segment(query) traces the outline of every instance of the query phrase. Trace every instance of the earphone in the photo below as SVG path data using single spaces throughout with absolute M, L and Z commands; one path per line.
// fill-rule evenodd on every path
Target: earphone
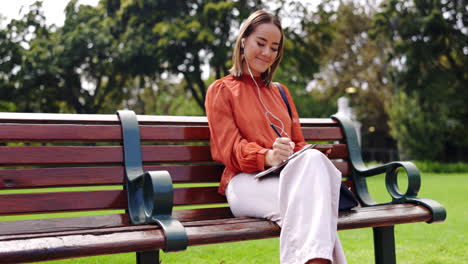
M 261 103 L 265 110 L 264 114 L 267 120 L 269 121 L 270 125 L 280 129 L 280 134 L 285 134 L 288 138 L 289 136 L 287 133 L 284 128 L 285 128 L 284 124 L 280 118 L 279 118 L 275 115 L 268 109 L 261 96 L 259 85 L 257 83 L 250 68 L 249 63 L 245 55 L 245 40 L 243 37 L 241 40 L 241 46 L 244 50 L 244 57 L 250 75 L 257 88 L 258 95 Z M 281 125 L 281 127 L 280 127 L 276 125 L 270 120 L 269 116 L 271 116 L 278 121 Z

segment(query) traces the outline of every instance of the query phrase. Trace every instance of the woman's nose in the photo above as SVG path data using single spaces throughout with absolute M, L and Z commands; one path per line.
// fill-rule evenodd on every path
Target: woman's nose
M 272 53 L 269 47 L 265 46 L 264 48 L 263 46 L 262 53 L 260 53 L 264 56 L 270 56 Z

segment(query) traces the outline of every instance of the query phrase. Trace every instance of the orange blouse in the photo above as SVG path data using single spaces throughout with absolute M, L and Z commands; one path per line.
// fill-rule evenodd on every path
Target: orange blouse
M 239 78 L 229 75 L 212 83 L 208 89 L 206 96 L 205 107 L 210 129 L 211 153 L 214 160 L 221 162 L 226 166 L 220 182 L 219 192 L 224 195 L 227 184 L 237 174 L 241 172 L 253 173 L 265 169 L 265 156 L 278 136 L 270 126 L 270 122 L 281 128 L 281 123 L 271 116 L 267 119 L 266 111 L 260 100 L 256 85 L 248 74 Z M 304 140 L 297 111 L 289 92 L 287 88 L 283 86 L 291 107 L 293 119 L 291 120 L 286 106 L 277 87 L 273 83 L 270 88 L 265 86 L 260 78 L 256 78 L 262 100 L 270 111 L 283 122 L 285 131 L 296 145 L 294 151 L 298 151 L 307 144 Z

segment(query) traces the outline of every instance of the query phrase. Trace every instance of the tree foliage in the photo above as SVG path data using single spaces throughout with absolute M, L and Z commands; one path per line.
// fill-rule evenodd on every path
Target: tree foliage
M 319 70 L 324 58 L 330 49 L 330 45 L 334 38 L 334 27 L 332 19 L 337 14 L 332 6 L 332 1 L 324 1 L 317 6 L 317 10 L 312 13 L 309 5 L 303 4 L 299 1 L 290 3 L 291 10 L 289 18 L 299 22 L 298 23 L 284 29 L 285 33 L 285 52 L 283 60 L 274 79 L 284 82 L 290 90 L 301 117 L 313 117 L 324 116 L 328 117 L 336 109 L 336 105 L 332 102 L 324 102 L 316 94 L 308 92 L 305 88 L 314 78 L 314 76 Z
M 15 20 L 8 24 L 6 29 L 0 31 L 0 70 L 1 97 L 2 101 L 15 102 L 13 108 L 28 111 L 34 111 L 41 108 L 52 111 L 57 111 L 56 104 L 49 104 L 49 99 L 55 97 L 57 93 L 51 93 L 49 88 L 56 85 L 58 81 L 53 71 L 56 69 L 53 62 L 51 46 L 56 39 L 50 36 L 50 30 L 45 24 L 45 18 L 41 10 L 41 4 L 36 2 L 22 20 Z
M 232 32 L 233 26 L 237 26 L 256 8 L 261 7 L 261 1 L 135 1 L 103 0 L 107 13 L 111 20 L 111 30 L 115 38 L 119 40 L 122 45 L 122 49 L 126 50 L 125 65 L 139 63 L 133 69 L 135 75 L 140 74 L 148 76 L 165 73 L 183 77 L 185 90 L 191 93 L 199 106 L 203 109 L 207 85 L 202 78 L 202 68 L 204 64 L 208 64 L 218 78 L 227 75 L 231 49 L 234 40 Z
M 354 0 L 324 0 L 315 8 L 303 1 L 287 0 L 237 0 L 233 1 L 205 0 L 170 1 L 166 0 L 101 0 L 97 6 L 79 5 L 77 0 L 71 0 L 65 10 L 64 26 L 46 25 L 40 1 L 31 6 L 21 19 L 13 20 L 0 30 L 0 111 L 100 113 L 111 113 L 120 108 L 130 108 L 139 113 L 154 114 L 202 114 L 206 89 L 213 80 L 228 74 L 234 41 L 241 23 L 252 11 L 264 8 L 282 17 L 285 28 L 285 57 L 274 79 L 288 85 L 302 117 L 325 117 L 336 112 L 336 100 L 341 96 L 350 96 L 351 101 L 365 129 L 372 126 L 379 136 L 392 135 L 398 142 L 400 149 L 407 157 L 425 159 L 464 159 L 463 155 L 468 149 L 468 140 L 464 126 L 468 117 L 465 101 L 468 96 L 468 16 L 466 0 L 382 0 L 382 7 L 369 8 Z M 357 93 L 347 95 L 346 90 L 352 86 Z
M 422 101 L 420 96 L 416 92 L 410 97 L 403 91 L 393 97 L 391 104 L 396 106 L 390 109 L 390 120 L 389 124 L 391 128 L 391 135 L 398 139 L 398 145 L 402 158 L 406 159 L 410 158 L 422 160 L 435 160 L 439 154 L 443 151 L 443 138 L 441 141 L 440 128 L 439 124 L 446 118 L 448 108 L 442 113 L 435 115 L 424 111 L 427 107 Z
M 419 0 L 405 1 L 389 0 L 382 5 L 383 10 L 375 16 L 376 30 L 375 34 L 392 42 L 393 47 L 388 53 L 388 57 L 394 67 L 390 67 L 394 99 L 386 106 L 392 119 L 390 123 L 391 133 L 398 140 L 402 151 L 405 147 L 412 158 L 425 159 L 436 159 L 446 160 L 452 158 L 461 158 L 468 148 L 465 125 L 468 120 L 468 109 L 466 105 L 468 81 L 468 19 L 467 4 L 466 0 L 426 1 Z M 420 147 L 406 146 L 405 142 L 412 141 L 408 137 L 420 139 L 427 138 L 429 144 L 420 143 Z M 414 113 L 418 120 L 411 124 L 407 123 Z
M 102 20 L 103 15 L 98 8 L 83 5 L 77 6 L 77 1 L 73 0 L 65 7 L 66 19 L 63 27 L 46 26 L 44 16 L 41 10 L 41 2 L 37 2 L 30 7 L 30 11 L 21 20 L 14 20 L 8 24 L 7 29 L 2 31 L 2 41 L 9 45 L 10 54 L 1 54 L 4 60 L 10 61 L 1 70 L 2 80 L 5 84 L 2 96 L 15 103 L 18 111 L 33 112 L 57 112 L 98 113 L 105 101 L 112 101 L 108 97 L 114 97 L 113 103 L 119 103 L 119 88 L 123 87 L 124 80 L 121 74 L 116 73 L 114 61 L 118 54 L 114 53 L 112 47 L 112 39 Z
M 39 1 L 31 7 L 30 12 L 21 19 L 12 21 L 1 33 L 2 49 L 0 54 L 7 63 L 2 64 L 1 73 L 3 84 L 2 97 L 14 102 L 17 111 L 38 112 L 67 112 L 88 113 L 109 112 L 118 107 L 130 107 L 141 113 L 148 111 L 158 114 L 160 109 L 172 109 L 162 97 L 171 95 L 171 102 L 180 96 L 193 100 L 202 110 L 208 82 L 203 77 L 203 70 L 209 69 L 211 77 L 219 78 L 228 74 L 234 41 L 241 23 L 254 10 L 264 8 L 263 0 L 220 1 L 172 1 L 102 0 L 97 7 L 78 4 L 76 0 L 71 0 L 65 10 L 65 23 L 62 27 L 46 26 Z M 324 8 L 331 1 L 325 1 L 316 13 L 308 11 L 308 6 L 299 2 L 277 0 L 274 12 L 279 13 L 283 6 L 288 5 L 295 13 L 295 19 L 301 22 L 298 26 L 286 28 L 286 57 L 277 78 L 290 86 L 295 98 L 302 98 L 303 88 L 313 77 L 318 68 L 321 56 L 316 56 L 325 48 L 331 37 L 328 19 L 332 13 Z
M 309 84 L 306 91 L 302 88 L 304 95 L 299 101 L 303 101 L 308 107 L 302 107 L 303 112 L 305 108 L 310 111 L 310 116 L 318 116 L 327 117 L 337 112 L 337 102 L 339 97 L 348 97 L 361 125 L 362 146 L 366 152 L 367 148 L 392 150 L 397 147 L 389 132 L 388 122 L 389 117 L 384 107 L 386 101 L 391 100 L 391 88 L 387 74 L 388 63 L 384 53 L 390 48 L 389 41 L 371 38 L 370 32 L 373 27 L 373 18 L 376 6 L 365 6 L 359 1 L 343 1 L 334 9 L 326 19 L 330 40 L 322 50 L 320 58 L 320 70 Z M 382 159 L 388 156 L 385 152 L 385 155 L 378 155 Z M 320 29 L 323 33 L 327 31 Z

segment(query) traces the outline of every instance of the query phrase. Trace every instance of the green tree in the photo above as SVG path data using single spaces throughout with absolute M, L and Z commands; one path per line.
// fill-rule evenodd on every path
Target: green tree
M 391 137 L 388 124 L 389 117 L 384 106 L 391 98 L 392 92 L 388 75 L 389 62 L 385 58 L 386 53 L 391 47 L 388 40 L 374 38 L 372 34 L 373 28 L 373 20 L 376 10 L 376 6 L 364 5 L 358 1 L 342 1 L 338 7 L 335 21 L 334 40 L 327 55 L 324 59 L 324 65 L 319 84 L 324 86 L 323 100 L 335 102 L 338 97 L 345 96 L 349 98 L 357 117 L 361 124 L 362 147 L 365 154 L 370 154 L 368 150 L 373 149 L 371 155 L 364 158 L 378 159 L 383 161 L 396 158 L 389 155 L 387 151 L 397 149 L 395 140 Z
M 467 4 L 466 0 L 428 1 L 416 0 L 408 1 L 388 0 L 382 6 L 382 12 L 378 13 L 375 19 L 376 31 L 379 36 L 392 42 L 393 48 L 387 55 L 392 64 L 390 69 L 395 99 L 386 106 L 392 119 L 390 123 L 392 134 L 399 142 L 400 148 L 408 148 L 407 152 L 411 158 L 448 160 L 455 159 L 466 159 L 463 154 L 468 150 L 468 143 L 465 126 L 468 120 L 468 110 L 466 106 L 468 79 L 468 14 L 466 10 Z M 410 125 L 405 121 L 411 117 L 411 111 L 407 111 L 410 105 L 419 108 L 417 112 L 421 122 L 416 122 Z M 417 148 L 406 142 L 410 141 L 409 137 L 423 141 L 420 131 L 426 131 L 422 136 L 430 139 L 430 144 L 422 144 Z M 409 112 L 405 117 L 403 112 Z
M 326 41 L 319 39 L 312 42 L 322 44 L 321 49 L 315 52 L 320 69 L 314 76 L 314 80 L 308 85 L 309 94 L 322 104 L 328 105 L 320 115 L 327 116 L 336 112 L 336 102 L 339 97 L 348 96 L 351 100 L 352 106 L 356 110 L 358 118 L 363 124 L 366 129 L 371 126 L 375 128 L 377 133 L 388 136 L 387 115 L 384 108 L 384 102 L 391 99 L 391 90 L 387 73 L 388 63 L 384 54 L 390 47 L 387 40 L 374 40 L 371 35 L 374 11 L 372 7 L 362 5 L 359 1 L 332 1 L 331 4 L 338 4 L 335 11 L 331 12 L 321 21 L 327 27 L 316 27 L 318 36 L 327 36 Z M 319 13 L 324 12 L 319 9 Z M 328 35 L 323 35 L 328 31 Z
M 13 94 L 15 90 L 14 81 L 15 76 L 17 71 L 15 67 L 21 60 L 21 46 L 10 39 L 10 30 L 6 29 L 0 29 L 0 111 L 14 111 L 16 108 L 16 106 L 12 99 L 14 98 Z M 0 18 L 1 23 L 2 18 Z
M 261 1 L 134 1 L 103 0 L 107 13 L 112 20 L 111 24 L 114 37 L 122 43 L 121 49 L 126 50 L 125 64 L 133 65 L 132 61 L 138 61 L 138 67 L 134 67 L 134 74 L 142 74 L 149 76 L 166 73 L 175 76 L 182 76 L 185 90 L 191 94 L 199 106 L 203 109 L 204 101 L 207 85 L 202 78 L 202 66 L 208 64 L 218 78 L 228 74 L 228 69 L 231 46 L 234 40 L 232 36 L 233 25 L 239 24 L 250 12 L 255 7 L 259 7 Z
M 181 76 L 185 90 L 193 97 L 202 110 L 208 82 L 202 79 L 202 66 L 207 65 L 215 78 L 220 78 L 228 74 L 234 41 L 241 23 L 253 11 L 264 7 L 263 1 L 242 0 L 236 1 L 135 1 L 104 0 L 108 15 L 112 20 L 112 31 L 115 37 L 121 41 L 123 49 L 127 49 L 126 64 L 134 60 L 138 60 L 141 68 L 135 68 L 135 74 L 142 74 L 146 76 L 156 73 L 160 75 L 164 73 L 173 76 Z M 318 13 L 310 13 L 308 6 L 296 1 L 275 1 L 273 6 L 277 6 L 276 10 L 269 10 L 278 14 L 283 7 L 288 5 L 294 14 L 284 14 L 302 22 L 297 26 L 285 29 L 286 41 L 285 45 L 286 55 L 276 79 L 286 83 L 291 89 L 295 98 L 301 101 L 305 85 L 313 78 L 313 74 L 317 71 L 320 59 L 320 54 L 330 41 L 331 35 L 328 19 L 333 13 L 325 7 L 332 4 L 326 0 L 319 8 Z M 300 109 L 310 109 L 306 101 L 298 103 Z
M 55 39 L 52 35 L 51 30 L 45 23 L 45 18 L 41 10 L 41 3 L 37 2 L 30 7 L 30 11 L 20 20 L 14 20 L 9 23 L 6 28 L 0 31 L 0 61 L 0 82 L 2 87 L 0 95 L 3 100 L 15 105 L 14 109 L 20 111 L 36 111 L 40 109 L 44 109 L 53 112 L 57 111 L 57 105 L 48 103 L 56 95 L 51 88 L 56 86 L 59 81 L 55 73 L 52 43 Z
M 199 113 L 186 107 L 172 107 L 171 102 L 195 102 L 202 110 L 207 86 L 213 79 L 227 75 L 236 34 L 241 22 L 254 10 L 263 8 L 263 1 L 255 0 L 223 1 L 172 1 L 102 0 L 97 7 L 78 5 L 77 0 L 71 0 L 65 9 L 66 17 L 64 25 L 60 27 L 46 25 L 39 1 L 31 7 L 30 12 L 21 19 L 12 21 L 0 34 L 1 47 L 0 52 L 2 63 L 0 69 L 1 95 L 3 100 L 14 102 L 15 111 L 48 112 L 107 113 L 119 107 L 129 107 L 140 113 L 180 113 L 183 109 L 189 113 Z M 287 5 L 293 8 L 295 20 L 300 21 L 299 26 L 286 29 L 286 57 L 276 79 L 287 84 L 298 102 L 300 112 L 308 111 L 312 108 L 304 95 L 304 87 L 313 77 L 332 34 L 329 19 L 334 13 L 329 7 L 332 1 L 324 1 L 317 12 L 309 12 L 308 8 L 299 1 L 289 1 L 277 0 L 273 12 L 278 13 Z M 202 66 L 210 69 L 210 80 L 202 79 Z
M 71 0 L 65 10 L 66 18 L 63 27 L 59 28 L 56 33 L 59 37 L 60 59 L 58 63 L 60 67 L 60 75 L 63 81 L 60 90 L 64 92 L 63 98 L 77 113 L 99 113 L 104 103 L 118 105 L 123 99 L 126 88 L 126 81 L 129 77 L 127 73 L 123 71 L 120 62 L 121 55 L 116 49 L 117 45 L 110 32 L 104 10 L 101 6 L 78 5 L 76 0 Z
M 104 102 L 120 103 L 122 100 L 121 91 L 124 87 L 126 75 L 119 73 L 116 69 L 116 62 L 119 54 L 115 53 L 113 47 L 113 39 L 106 27 L 104 16 L 101 8 L 82 5 L 78 6 L 76 0 L 72 0 L 67 6 L 65 23 L 63 27 L 47 26 L 41 8 L 41 2 L 37 2 L 30 6 L 29 12 L 20 20 L 12 20 L 0 34 L 1 41 L 7 45 L 2 46 L 0 57 L 8 63 L 2 64 L 0 76 L 4 84 L 1 97 L 9 101 L 15 102 L 17 111 L 30 112 L 62 112 L 95 113 L 99 112 Z
M 292 1 L 288 4 L 292 10 L 285 14 L 286 18 L 299 22 L 288 27 L 284 28 L 285 36 L 285 51 L 283 60 L 276 74 L 275 79 L 285 83 L 288 87 L 293 97 L 300 116 L 303 117 L 312 117 L 329 116 L 336 108 L 336 104 L 324 102 L 318 94 L 314 92 L 310 92 L 306 90 L 306 85 L 314 79 L 314 75 L 320 70 L 320 66 L 329 49 L 334 37 L 333 31 L 334 29 L 332 19 L 337 14 L 332 7 L 334 1 L 324 1 L 318 6 L 316 11 L 311 12 L 312 7 L 299 1 Z

